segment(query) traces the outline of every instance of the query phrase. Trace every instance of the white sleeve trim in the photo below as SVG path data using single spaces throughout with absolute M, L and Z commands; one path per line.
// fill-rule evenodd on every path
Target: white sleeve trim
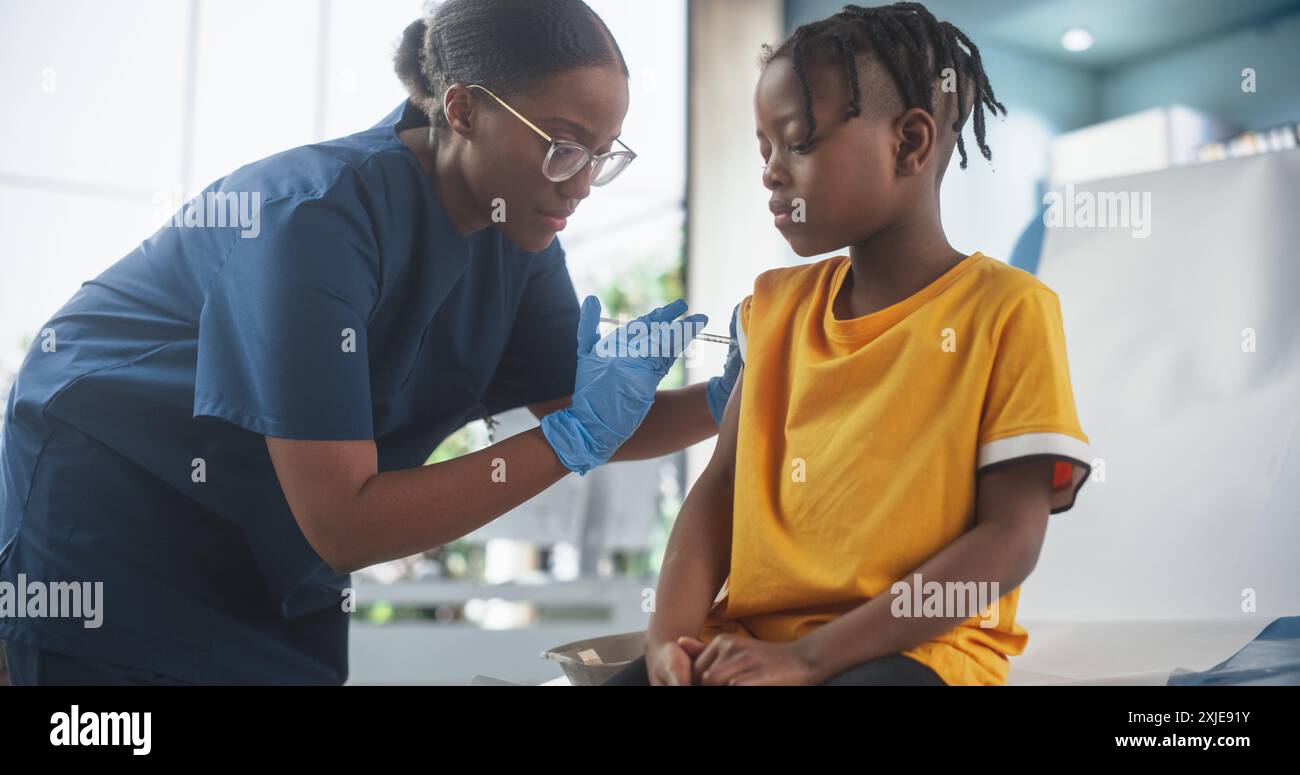
M 1070 459 L 1090 467 L 1090 448 L 1087 443 L 1066 434 L 1051 432 L 1039 432 L 1022 434 L 991 441 L 981 446 L 978 451 L 977 469 L 1023 457 L 1043 455 L 1055 455 Z
M 1052 458 L 1069 461 L 1072 465 L 1070 482 L 1057 485 L 1053 476 L 1054 487 L 1050 501 L 1050 513 L 1055 514 L 1072 509 L 1079 491 L 1091 473 L 1090 448 L 1087 443 L 1066 434 L 1051 432 L 1026 433 L 989 442 L 981 446 L 978 452 L 977 471 L 1006 462 L 1030 458 Z

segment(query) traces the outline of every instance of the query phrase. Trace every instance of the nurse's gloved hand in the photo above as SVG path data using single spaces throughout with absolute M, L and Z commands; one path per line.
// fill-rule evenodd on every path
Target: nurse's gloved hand
M 730 395 L 734 387 L 743 364 L 739 351 L 737 335 L 737 321 L 740 303 L 733 310 L 730 326 L 730 343 L 723 374 L 712 378 L 708 382 L 706 391 L 708 405 L 716 424 L 721 425 L 722 417 Z
M 636 431 L 653 403 L 658 386 L 678 356 L 707 323 L 707 315 L 695 314 L 674 322 L 687 306 L 681 299 L 647 313 L 601 338 L 598 329 L 601 306 L 596 296 L 588 296 L 582 304 L 577 336 L 578 340 L 575 387 L 570 406 L 547 415 L 541 421 L 542 431 L 564 466 L 580 474 L 608 461 L 615 451 Z

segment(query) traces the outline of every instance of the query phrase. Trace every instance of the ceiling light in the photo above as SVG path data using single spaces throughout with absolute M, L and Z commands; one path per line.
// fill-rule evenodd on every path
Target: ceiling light
M 1067 51 L 1076 52 L 1081 52 L 1087 50 L 1092 47 L 1094 40 L 1093 36 L 1086 28 L 1080 27 L 1075 27 L 1064 32 L 1061 38 L 1061 44 Z

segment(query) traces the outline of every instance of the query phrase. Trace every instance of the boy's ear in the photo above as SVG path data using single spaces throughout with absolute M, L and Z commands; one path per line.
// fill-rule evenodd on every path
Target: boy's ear
M 912 176 L 918 174 L 925 166 L 934 153 L 938 137 L 938 129 L 934 119 L 928 112 L 920 108 L 911 108 L 896 119 L 894 127 L 897 145 L 896 150 L 896 168 L 899 176 Z

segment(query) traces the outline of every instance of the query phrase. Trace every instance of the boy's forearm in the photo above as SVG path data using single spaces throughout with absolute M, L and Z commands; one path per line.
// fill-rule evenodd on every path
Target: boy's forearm
M 853 666 L 911 648 L 950 631 L 961 623 L 983 612 L 949 617 L 926 617 L 915 611 L 908 617 L 896 617 L 891 609 L 895 596 L 887 591 L 821 627 L 798 642 L 818 681 L 824 681 Z M 1038 549 L 1026 534 L 1000 526 L 980 524 L 960 537 L 902 580 L 911 587 L 915 574 L 920 574 L 922 585 L 937 582 L 946 589 L 946 583 L 997 583 L 998 598 L 990 598 L 990 606 L 996 607 L 1000 598 L 1023 583 L 1033 569 Z
M 647 633 L 647 645 L 673 640 L 681 636 L 697 636 L 729 571 L 730 559 L 733 488 L 710 466 L 690 491 L 671 533 L 661 568 L 653 612 Z

